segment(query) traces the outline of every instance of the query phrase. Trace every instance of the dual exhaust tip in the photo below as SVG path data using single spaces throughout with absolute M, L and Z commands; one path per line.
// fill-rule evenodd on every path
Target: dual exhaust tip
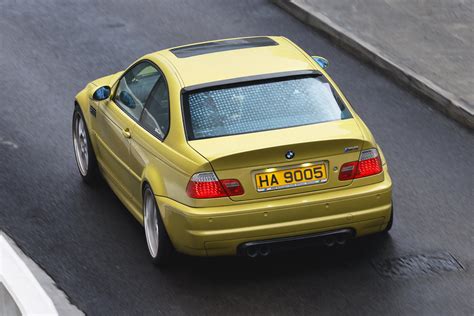
M 324 238 L 323 242 L 327 247 L 331 247 L 337 244 L 339 245 L 343 245 L 346 243 L 347 239 L 346 237 L 341 235 L 342 236 L 329 236 L 325 238 Z
M 245 252 L 244 252 L 246 256 L 252 258 L 261 257 L 265 257 L 271 254 L 271 248 L 267 245 L 253 245 L 246 247 Z M 342 235 L 333 235 L 327 236 L 322 239 L 323 244 L 328 247 L 332 247 L 336 245 L 345 245 L 347 240 L 349 236 L 340 234 Z
M 262 245 L 260 246 L 249 246 L 246 250 L 246 255 L 251 258 L 255 258 L 259 256 L 265 257 L 269 255 L 271 253 L 271 249 L 267 246 L 266 245 Z

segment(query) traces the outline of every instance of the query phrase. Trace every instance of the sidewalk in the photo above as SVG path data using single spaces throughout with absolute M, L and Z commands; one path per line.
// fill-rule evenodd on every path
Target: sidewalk
M 405 83 L 433 100 L 433 106 L 466 126 L 474 128 L 474 29 L 473 0 L 339 0 L 335 1 L 319 0 L 274 0 L 275 3 L 309 25 L 324 31 L 364 59 L 373 62 L 398 80 Z

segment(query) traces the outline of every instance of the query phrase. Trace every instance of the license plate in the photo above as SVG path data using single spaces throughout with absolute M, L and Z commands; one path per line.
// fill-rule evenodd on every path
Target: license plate
M 327 170 L 325 163 L 317 163 L 311 164 L 307 163 L 297 167 L 295 166 L 282 169 L 268 168 L 265 172 L 257 173 L 255 176 L 256 187 L 258 192 L 262 192 L 287 188 L 323 183 L 327 182 Z

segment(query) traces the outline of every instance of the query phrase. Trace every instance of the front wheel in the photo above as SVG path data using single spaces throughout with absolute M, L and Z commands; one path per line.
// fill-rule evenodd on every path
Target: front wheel
M 154 264 L 159 265 L 163 265 L 169 262 L 173 253 L 173 247 L 167 233 L 157 206 L 154 194 L 149 185 L 145 185 L 143 200 L 144 223 L 145 235 L 150 256 Z
M 97 180 L 98 168 L 96 158 L 93 150 L 88 131 L 82 112 L 77 104 L 74 110 L 72 124 L 73 142 L 76 161 L 78 168 L 84 182 L 91 184 Z

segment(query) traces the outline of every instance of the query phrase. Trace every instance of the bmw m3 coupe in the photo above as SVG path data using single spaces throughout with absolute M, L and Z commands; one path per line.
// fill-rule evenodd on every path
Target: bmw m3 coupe
M 314 243 L 343 244 L 347 239 L 390 230 L 393 221 L 392 200 L 392 184 L 383 153 L 369 130 L 325 70 L 328 65 L 326 58 L 309 55 L 287 38 L 275 36 L 260 36 L 206 42 L 166 49 L 143 56 L 125 70 L 93 81 L 76 95 L 72 124 L 74 152 L 80 174 L 86 183 L 93 183 L 100 173 L 132 215 L 144 226 L 145 238 L 151 259 L 158 264 L 167 262 L 174 251 L 197 256 L 241 255 L 252 257 L 265 256 L 273 252 Z

